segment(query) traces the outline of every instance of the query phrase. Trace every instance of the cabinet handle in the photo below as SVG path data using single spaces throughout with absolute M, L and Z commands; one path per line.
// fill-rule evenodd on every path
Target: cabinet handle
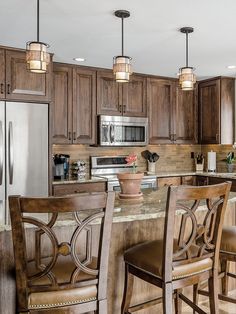
M 219 139 L 219 134 L 216 134 L 215 138 L 217 142 Z
M 176 141 L 176 134 L 173 134 L 173 141 Z
M 71 140 L 71 132 L 69 132 L 69 140 Z
M 119 112 L 122 113 L 122 105 L 119 105 Z
M 10 88 L 10 84 L 7 84 L 7 94 L 10 94 L 11 92 Z
M 126 105 L 123 105 L 123 113 L 127 112 L 126 111 Z
M 86 193 L 86 191 L 82 191 L 81 189 L 81 191 L 75 190 L 74 192 L 75 194 L 80 193 Z
M 174 140 L 174 134 L 170 134 L 170 140 L 173 144 Z
M 5 84 L 1 83 L 1 94 L 5 93 L 4 92 L 4 85 Z
M 73 139 L 75 142 L 76 138 L 76 132 L 73 132 Z

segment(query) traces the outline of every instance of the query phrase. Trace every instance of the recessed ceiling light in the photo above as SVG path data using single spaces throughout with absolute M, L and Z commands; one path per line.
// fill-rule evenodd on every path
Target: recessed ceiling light
M 230 69 L 235 69 L 236 67 L 236 65 L 228 65 L 227 68 Z
M 78 58 L 74 58 L 72 59 L 78 62 L 82 62 L 86 61 L 86 59 L 81 57 L 76 57 Z

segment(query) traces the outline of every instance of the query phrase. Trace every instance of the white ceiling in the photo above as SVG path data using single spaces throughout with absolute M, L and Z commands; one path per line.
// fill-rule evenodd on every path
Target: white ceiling
M 59 62 L 76 63 L 72 58 L 77 57 L 86 57 L 86 62 L 80 64 L 107 68 L 111 68 L 113 56 L 119 55 L 121 48 L 121 21 L 112 14 L 116 9 L 125 9 L 131 11 L 131 17 L 125 20 L 125 54 L 133 58 L 134 71 L 136 72 L 175 77 L 179 67 L 185 66 L 185 35 L 177 31 L 184 26 L 194 27 L 195 31 L 189 35 L 189 65 L 195 67 L 198 80 L 206 77 L 219 75 L 236 76 L 236 69 L 232 70 L 227 69 L 226 65 L 236 65 L 236 41 L 235 37 L 236 27 L 236 0 L 157 0 L 59 0 L 40 0 L 40 40 L 50 44 L 50 52 L 54 53 L 54 60 Z M 0 0 L 0 45 L 24 48 L 27 41 L 36 40 L 36 0 Z

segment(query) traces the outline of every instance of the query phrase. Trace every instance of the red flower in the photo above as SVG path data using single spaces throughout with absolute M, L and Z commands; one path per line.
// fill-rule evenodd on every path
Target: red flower
M 128 165 L 135 165 L 135 163 L 137 160 L 137 154 L 136 156 L 133 152 L 133 154 L 131 154 L 125 158 L 125 162 L 126 161 Z

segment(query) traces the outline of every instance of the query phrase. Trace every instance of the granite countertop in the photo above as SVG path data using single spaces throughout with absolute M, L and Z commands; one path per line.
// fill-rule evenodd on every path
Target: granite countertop
M 93 176 L 88 175 L 83 178 L 79 179 L 73 179 L 71 178 L 63 180 L 56 180 L 52 182 L 53 185 L 57 185 L 70 184 L 87 183 L 98 182 L 106 182 L 107 180 L 106 178 Z
M 122 200 L 119 198 L 119 194 L 117 191 L 115 201 L 113 219 L 113 223 L 131 222 L 134 221 L 152 219 L 160 218 L 165 216 L 165 212 L 168 187 L 163 187 L 158 189 L 147 189 L 143 190 L 143 200 Z M 58 226 L 75 226 L 75 221 L 65 215 L 62 219 L 55 224 Z M 229 198 L 228 203 L 236 203 L 236 192 L 231 192 Z M 0 231 L 9 230 L 11 229 L 11 226 L 0 226 Z M 199 205 L 198 210 L 203 210 L 206 208 L 204 204 L 200 206 Z M 100 220 L 95 220 L 94 224 L 100 223 Z M 183 211 L 177 211 L 177 214 L 181 214 Z
M 210 172 L 204 172 L 184 171 L 170 171 L 172 172 L 167 172 L 147 173 L 152 176 L 156 176 L 158 178 L 170 177 L 181 176 L 196 176 L 194 175 L 201 176 L 207 176 L 223 178 L 230 179 L 236 179 L 236 173 L 230 173 Z M 53 181 L 52 185 L 72 184 L 84 183 L 97 182 L 106 182 L 107 180 L 106 178 L 87 175 L 85 178 L 81 179 L 75 179 L 57 180 Z

